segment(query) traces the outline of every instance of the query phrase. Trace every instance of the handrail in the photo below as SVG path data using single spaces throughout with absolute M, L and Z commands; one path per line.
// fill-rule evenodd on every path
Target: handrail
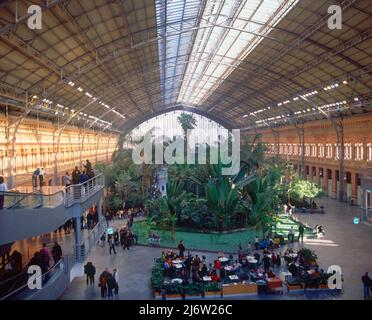
M 29 193 L 10 191 L 0 191 L 0 194 L 12 200 L 3 209 L 16 209 L 24 200 L 25 206 L 32 209 L 42 207 L 55 207 L 63 204 L 67 207 L 71 207 L 74 203 L 82 203 L 95 193 L 104 187 L 104 175 L 101 173 L 93 177 L 82 183 L 71 185 L 53 193 L 48 194 L 44 194 L 39 190 Z
M 45 276 L 49 274 L 53 271 L 55 271 L 57 266 L 62 265 L 62 268 L 59 269 L 64 269 L 64 264 L 63 257 L 61 257 L 61 259 L 52 267 L 46 272 L 34 279 L 36 280 L 43 279 L 43 276 L 45 279 Z M 2 297 L 0 297 L 0 300 L 4 300 L 22 290 L 28 287 L 28 283 L 26 283 L 26 284 L 14 290 L 8 294 Z M 48 282 L 50 280 L 49 278 Z

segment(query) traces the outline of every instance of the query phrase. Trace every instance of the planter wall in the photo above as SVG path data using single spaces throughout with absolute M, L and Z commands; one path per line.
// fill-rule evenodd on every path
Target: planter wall
M 258 294 L 257 284 L 253 283 L 234 283 L 236 284 L 223 285 L 222 288 L 222 293 L 223 297 L 235 296 L 254 295 Z

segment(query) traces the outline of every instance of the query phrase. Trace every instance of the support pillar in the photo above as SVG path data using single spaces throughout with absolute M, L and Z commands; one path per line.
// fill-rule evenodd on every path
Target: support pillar
M 300 155 L 301 163 L 300 176 L 303 178 L 305 178 L 305 144 L 304 129 L 304 125 L 303 123 L 300 125 L 295 125 L 299 139 L 300 151 L 301 151 Z
M 328 173 L 328 169 L 323 169 L 323 187 L 326 194 L 328 195 L 328 178 L 329 180 Z
M 99 235 L 101 235 L 103 231 L 104 226 L 103 225 L 103 216 L 102 212 L 103 202 L 103 193 L 102 191 L 102 195 L 99 199 L 97 207 L 98 219 L 98 225 Z
M 279 150 L 280 152 L 279 147 L 279 131 L 277 130 L 272 129 L 272 133 L 274 137 L 274 142 L 275 154 L 275 158 L 278 163 L 280 155 Z
M 358 192 L 357 177 L 357 173 L 353 172 L 351 172 L 351 187 L 352 197 L 351 195 L 354 204 L 358 204 Z
M 315 167 L 316 173 L 316 182 L 319 187 L 320 185 L 320 175 L 319 171 L 320 169 L 319 167 Z
M 344 146 L 344 133 L 343 122 L 343 118 L 340 118 L 340 119 L 332 121 L 334 127 L 336 132 L 337 138 L 337 143 L 339 150 L 339 185 L 338 194 L 337 199 L 338 197 L 339 201 L 343 201 L 344 199 Z
M 336 169 L 332 169 L 332 195 L 337 199 L 337 171 Z
M 81 224 L 80 217 L 76 217 L 72 219 L 74 219 L 75 229 L 75 250 L 76 260 L 78 262 L 82 262 L 82 257 L 83 259 L 82 252 L 81 231 Z

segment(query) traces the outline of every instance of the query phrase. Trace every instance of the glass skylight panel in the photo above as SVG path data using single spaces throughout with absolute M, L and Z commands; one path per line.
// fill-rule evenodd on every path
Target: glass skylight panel
M 156 0 L 156 7 L 157 30 L 159 38 L 158 42 L 160 66 L 161 88 L 162 96 L 164 104 L 170 104 L 176 101 L 178 92 L 181 85 L 182 77 L 188 56 L 187 55 L 191 47 L 192 36 L 195 31 L 191 28 L 196 27 L 198 14 L 202 0 L 190 0 L 186 1 L 182 0 Z
M 259 43 L 299 0 L 208 0 L 202 16 L 191 54 L 192 62 L 188 63 L 177 102 L 199 105 L 203 103 L 207 98 L 230 73 Z

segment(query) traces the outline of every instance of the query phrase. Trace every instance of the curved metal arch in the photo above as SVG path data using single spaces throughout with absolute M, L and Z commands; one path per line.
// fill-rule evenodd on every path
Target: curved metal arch
M 180 104 L 178 104 L 169 107 L 144 116 L 139 118 L 132 122 L 124 124 L 121 129 L 123 133 L 128 133 L 139 125 L 146 121 L 151 119 L 157 116 L 171 112 L 180 110 L 181 111 L 191 112 L 205 117 L 217 123 L 227 129 L 230 130 L 234 129 L 234 126 L 227 120 L 199 109 L 193 106 Z

